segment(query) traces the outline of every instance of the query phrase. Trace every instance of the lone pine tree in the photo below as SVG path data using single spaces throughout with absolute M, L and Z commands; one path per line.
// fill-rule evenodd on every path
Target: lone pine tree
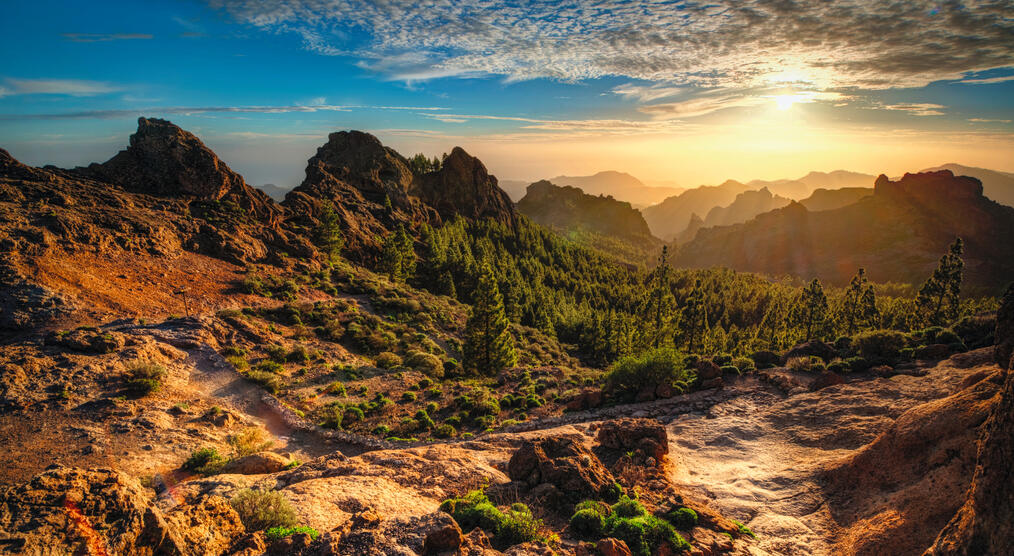
M 340 219 L 331 202 L 325 202 L 320 212 L 318 219 L 318 223 L 314 231 L 314 237 L 316 245 L 321 252 L 325 255 L 329 263 L 333 263 L 339 256 L 340 252 L 344 245 L 344 238 L 340 226 Z
M 873 286 L 869 284 L 864 268 L 859 268 L 857 274 L 853 276 L 844 294 L 840 311 L 841 319 L 846 334 L 850 336 L 856 332 L 871 327 L 875 327 L 879 318 L 879 311 L 876 304 L 876 298 Z
M 958 316 L 960 288 L 963 277 L 964 262 L 961 257 L 963 253 L 963 243 L 961 238 L 956 238 L 946 254 L 941 257 L 937 267 L 931 276 L 923 285 L 918 294 L 917 304 L 927 323 L 931 325 L 943 325 Z
M 473 294 L 473 306 L 465 329 L 464 367 L 468 370 L 487 375 L 492 375 L 507 367 L 517 364 L 518 356 L 510 329 L 510 323 L 505 313 L 503 301 L 494 275 L 488 265 L 483 265 L 476 290 Z
M 812 339 L 815 333 L 821 331 L 828 317 L 828 301 L 820 281 L 815 278 L 801 292 L 793 311 L 793 319 L 796 325 L 805 328 L 805 340 Z

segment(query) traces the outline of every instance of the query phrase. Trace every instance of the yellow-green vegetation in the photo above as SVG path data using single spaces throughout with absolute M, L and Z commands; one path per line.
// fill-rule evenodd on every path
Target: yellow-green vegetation
M 229 443 L 232 447 L 236 457 L 241 457 L 270 449 L 274 443 L 264 429 L 257 427 L 249 427 L 238 433 L 234 434 L 229 437 Z
M 312 540 L 315 540 L 321 534 L 314 528 L 305 526 L 283 527 L 276 526 L 266 529 L 264 533 L 267 540 L 272 542 L 297 534 L 301 533 L 309 535 Z
M 224 457 L 214 448 L 205 447 L 194 451 L 182 465 L 182 469 L 205 475 L 211 475 L 219 472 L 228 460 Z
M 246 529 L 251 532 L 277 527 L 286 528 L 295 526 L 297 520 L 294 508 L 281 492 L 270 490 L 244 489 L 238 492 L 230 501 L 231 506 L 235 509 Z
M 153 393 L 161 388 L 161 381 L 164 377 L 166 373 L 165 367 L 151 362 L 136 362 L 127 369 L 125 382 L 128 390 L 135 395 L 144 396 Z
M 451 515 L 465 531 L 471 530 L 477 527 L 482 529 L 490 535 L 492 544 L 499 549 L 530 541 L 546 541 L 547 537 L 542 533 L 543 525 L 542 521 L 534 517 L 530 509 L 525 504 L 517 503 L 502 509 L 493 504 L 482 490 L 473 490 L 462 497 L 445 500 L 440 506 L 441 510 Z
M 685 356 L 671 348 L 652 349 L 639 356 L 627 356 L 622 358 L 613 365 L 606 377 L 606 383 L 611 391 L 627 395 L 633 395 L 646 386 L 654 387 L 663 384 L 668 384 L 679 392 L 685 391 L 696 377 L 696 372 L 686 368 Z

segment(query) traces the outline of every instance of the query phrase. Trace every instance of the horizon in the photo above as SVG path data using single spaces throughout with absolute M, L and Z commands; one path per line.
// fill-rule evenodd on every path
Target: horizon
M 1014 140 L 1014 62 L 1010 20 L 980 4 L 867 6 L 860 2 L 795 6 L 798 13 L 764 4 L 704 6 L 637 2 L 594 6 L 576 2 L 551 8 L 534 3 L 440 6 L 436 4 L 217 0 L 206 2 L 107 3 L 97 7 L 47 1 L 11 6 L 1 42 L 14 56 L 0 74 L 0 145 L 25 163 L 69 167 L 107 160 L 125 146 L 137 116 L 166 118 L 198 136 L 252 184 L 299 185 L 307 160 L 331 131 L 365 129 L 406 156 L 421 152 L 433 157 L 458 145 L 477 157 L 501 180 L 532 181 L 558 175 L 585 176 L 608 170 L 626 172 L 649 184 L 673 181 L 678 188 L 737 181 L 788 179 L 814 171 L 844 170 L 893 176 L 950 163 L 1010 172 Z M 815 16 L 823 25 L 812 29 L 804 22 Z

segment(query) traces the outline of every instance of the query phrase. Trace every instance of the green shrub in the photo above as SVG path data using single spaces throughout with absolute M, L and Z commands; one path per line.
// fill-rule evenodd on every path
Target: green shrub
M 353 406 L 345 408 L 344 418 L 344 422 L 349 423 L 362 422 L 365 418 L 365 414 L 363 410 L 358 407 Z
M 741 373 L 745 373 L 753 371 L 756 369 L 756 365 L 753 360 L 747 357 L 738 357 L 733 360 L 732 365 L 738 368 Z
M 384 436 L 388 435 L 391 431 L 390 427 L 386 425 L 381 424 L 373 429 L 373 434 L 380 436 Z
M 440 378 L 444 375 L 444 365 L 440 358 L 435 355 L 421 351 L 413 350 L 408 353 L 405 359 L 406 366 L 423 373 L 431 377 Z
M 732 360 L 732 356 L 728 354 L 721 354 L 713 357 L 712 360 L 714 363 L 720 367 L 722 366 L 731 364 Z
M 384 369 L 392 369 L 402 365 L 402 359 L 397 354 L 387 351 L 386 351 L 379 354 L 376 358 L 375 363 L 377 367 Z
M 439 406 L 440 405 L 435 402 L 428 402 L 425 408 L 428 413 L 435 413 L 439 410 Z
M 453 425 L 445 423 L 438 426 L 434 429 L 433 434 L 436 438 L 449 438 L 453 437 L 457 435 L 457 431 Z
M 311 540 L 316 540 L 320 534 L 315 528 L 304 526 L 296 526 L 294 527 L 274 527 L 268 528 L 265 532 L 265 536 L 268 541 L 274 542 L 298 533 L 304 533 L 310 536 Z
M 605 517 L 600 513 L 593 509 L 580 509 L 573 514 L 570 520 L 570 529 L 577 537 L 588 540 L 595 540 L 601 538 L 605 527 Z
M 417 397 L 416 392 L 406 391 L 401 396 L 402 401 L 408 402 L 412 402 L 416 401 Z
M 321 408 L 317 413 L 319 425 L 324 428 L 335 430 L 341 429 L 345 415 L 345 407 L 339 403 L 330 403 Z
M 228 442 L 233 447 L 236 457 L 241 457 L 270 449 L 274 443 L 273 441 L 264 429 L 257 427 L 249 427 L 240 432 L 230 436 Z
M 269 345 L 265 348 L 265 352 L 269 358 L 277 363 L 284 363 L 288 354 L 287 350 L 283 346 L 277 345 Z
M 302 345 L 297 345 L 285 355 L 285 360 L 288 362 L 293 362 L 298 363 L 310 361 L 310 355 L 306 347 Z
M 684 391 L 695 377 L 695 372 L 687 369 L 684 365 L 684 356 L 675 350 L 665 348 L 652 350 L 638 356 L 626 356 L 614 363 L 605 377 L 606 383 L 609 390 L 619 393 L 634 394 L 646 387 L 662 384 L 669 384 L 679 391 Z
M 837 359 L 830 362 L 827 367 L 827 370 L 833 372 L 837 374 L 844 374 L 850 372 L 851 370 L 849 363 L 840 359 Z
M 282 387 L 282 382 L 280 377 L 273 373 L 256 370 L 251 370 L 244 376 L 248 379 L 260 385 L 273 394 L 277 393 Z
M 135 395 L 143 396 L 148 395 L 160 389 L 162 379 L 167 372 L 163 366 L 148 362 L 137 362 L 127 369 L 126 385 L 128 390 Z
M 249 364 L 247 360 L 242 356 L 238 355 L 230 355 L 225 358 L 233 367 L 239 371 L 244 371 L 249 368 Z
M 226 357 L 233 356 L 239 356 L 241 357 L 247 355 L 247 350 L 236 346 L 230 345 L 220 350 L 221 355 Z
M 345 385 L 338 381 L 334 381 L 325 388 L 324 393 L 343 397 L 347 396 L 347 391 Z
M 970 348 L 975 349 L 990 346 L 995 343 L 994 337 L 996 321 L 995 317 L 977 316 L 966 316 L 951 326 L 953 332 L 959 336 L 962 342 Z
M 291 504 L 280 492 L 271 490 L 267 491 L 248 489 L 242 489 L 229 502 L 236 511 L 247 530 L 251 532 L 263 530 L 275 527 L 293 527 L 296 523 L 296 514 Z
M 514 504 L 504 512 L 493 505 L 482 491 L 477 490 L 470 492 L 463 497 L 445 500 L 440 506 L 441 510 L 450 514 L 464 531 L 479 527 L 491 535 L 493 546 L 502 549 L 513 545 L 542 539 L 538 532 L 542 527 L 542 522 L 534 517 L 528 507 L 523 504 Z
M 633 517 L 646 515 L 646 510 L 640 502 L 624 495 L 619 498 L 617 503 L 612 506 L 612 513 L 620 517 Z
M 502 411 L 498 401 L 494 398 L 485 398 L 472 404 L 469 414 L 473 419 L 483 416 L 496 416 Z
M 865 358 L 861 357 L 852 357 L 846 360 L 846 362 L 851 372 L 863 372 L 871 368 L 870 364 Z
M 791 370 L 795 371 L 808 372 L 811 370 L 813 362 L 809 356 L 798 356 L 790 358 L 786 361 L 786 367 Z
M 256 371 L 269 373 L 278 374 L 284 371 L 284 367 L 279 363 L 274 361 L 266 360 L 259 363 L 255 368 Z
M 737 527 L 740 534 L 749 536 L 755 539 L 757 538 L 755 533 L 748 527 L 742 523 L 736 520 L 731 520 Z
M 217 473 L 228 461 L 219 454 L 215 448 L 201 448 L 191 453 L 188 459 L 183 463 L 182 469 L 206 475 Z
M 601 494 L 603 499 L 607 502 L 614 503 L 618 501 L 623 494 L 623 487 L 614 481 L 611 485 L 606 486 Z
M 720 367 L 721 371 L 723 375 L 733 375 L 731 374 L 740 375 L 741 373 L 738 367 L 731 365 L 725 365 Z
M 693 529 L 698 524 L 698 515 L 693 509 L 683 507 L 669 512 L 663 517 L 678 529 L 688 531 Z
M 430 386 L 431 386 L 433 382 L 431 379 L 427 378 L 423 378 L 417 383 L 419 390 L 424 390 Z
M 897 358 L 901 349 L 906 347 L 905 334 L 894 330 L 875 330 L 858 334 L 854 339 L 854 343 L 860 353 L 865 359 L 875 362 L 891 362 Z

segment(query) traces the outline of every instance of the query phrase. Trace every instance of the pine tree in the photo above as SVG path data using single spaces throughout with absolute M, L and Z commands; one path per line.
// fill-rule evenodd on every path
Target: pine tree
M 961 238 L 956 238 L 955 242 L 950 247 L 948 253 L 941 257 L 937 267 L 930 278 L 926 281 L 920 290 L 917 299 L 917 303 L 926 322 L 931 325 L 943 325 L 958 316 L 960 288 L 963 277 L 964 264 L 961 256 L 963 252 L 963 243 Z
M 876 304 L 876 298 L 873 286 L 869 284 L 864 268 L 859 268 L 857 274 L 853 276 L 844 294 L 840 311 L 845 334 L 851 336 L 858 331 L 875 326 L 879 318 L 879 311 Z
M 504 368 L 516 365 L 518 356 L 495 277 L 488 265 L 483 265 L 477 288 L 473 293 L 473 305 L 465 330 L 464 364 L 466 369 L 485 375 L 494 375 Z
M 416 267 L 416 258 L 412 239 L 407 233 L 402 225 L 396 232 L 389 234 L 382 245 L 381 262 L 381 269 L 392 281 L 401 282 L 408 280 L 414 275 Z
M 693 289 L 687 298 L 686 304 L 682 310 L 682 319 L 681 326 L 686 336 L 689 353 L 696 353 L 696 349 L 700 347 L 697 341 L 705 336 L 708 326 L 705 298 L 701 280 L 697 279 Z
M 815 278 L 801 292 L 793 311 L 793 319 L 797 325 L 804 326 L 806 330 L 804 340 L 812 339 L 815 333 L 820 332 L 827 319 L 828 313 L 828 301 L 820 281 Z
M 669 336 L 668 332 L 671 327 L 674 313 L 675 303 L 671 289 L 671 267 L 668 260 L 668 246 L 663 246 L 657 265 L 650 278 L 651 284 L 651 289 L 644 306 L 644 320 L 650 324 L 651 328 L 648 332 L 650 345 L 654 348 L 660 347 L 663 339 Z
M 340 219 L 337 213 L 334 209 L 333 204 L 329 202 L 325 202 L 320 211 L 318 218 L 318 223 L 314 231 L 314 237 L 316 245 L 325 256 L 329 263 L 333 263 L 339 256 L 340 252 L 344 245 L 344 238 L 340 226 Z

